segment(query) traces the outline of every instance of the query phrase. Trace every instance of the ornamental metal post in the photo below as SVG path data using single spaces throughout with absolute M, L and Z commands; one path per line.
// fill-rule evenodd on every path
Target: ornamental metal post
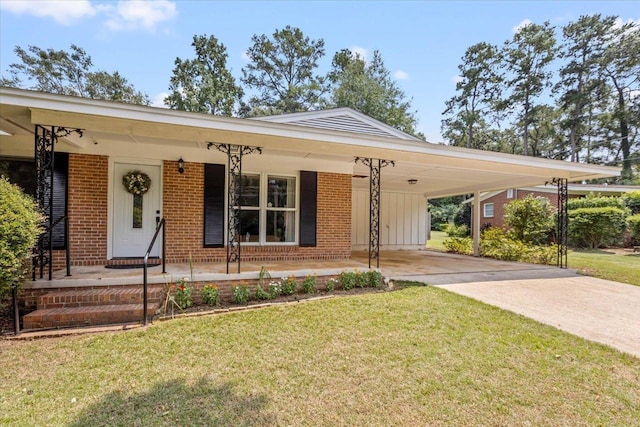
M 54 220 L 53 215 L 53 205 L 54 183 L 53 177 L 54 171 L 55 147 L 58 138 L 67 136 L 72 133 L 78 133 L 81 137 L 83 133 L 81 129 L 68 129 L 63 127 L 35 125 L 34 136 L 34 155 L 36 174 L 36 180 L 35 199 L 42 213 L 46 215 L 45 232 L 40 235 L 35 250 L 35 254 L 33 258 L 33 281 L 36 277 L 36 270 L 39 269 L 39 275 L 42 279 L 44 267 L 48 266 L 49 281 L 52 277 L 53 229 Z
M 242 192 L 242 184 L 241 180 L 242 170 L 242 156 L 256 152 L 261 154 L 262 150 L 260 147 L 256 147 L 215 143 L 209 142 L 206 147 L 209 149 L 213 146 L 227 155 L 228 162 L 227 203 L 227 262 L 226 271 L 229 275 L 229 268 L 231 263 L 237 263 L 237 272 L 240 273 L 241 263 L 241 245 L 240 230 L 241 225 L 240 214 L 241 210 L 240 199 Z
M 568 209 L 567 205 L 568 195 L 568 180 L 565 178 L 554 178 L 551 182 L 557 185 L 557 238 L 558 242 L 557 259 L 557 266 L 564 269 L 568 267 Z
M 389 165 L 396 166 L 394 161 L 378 159 L 356 157 L 354 162 L 359 163 L 369 167 L 370 173 L 370 199 L 369 250 L 369 268 L 371 268 L 372 259 L 376 259 L 376 268 L 379 268 L 379 244 L 380 212 L 380 196 L 381 174 L 381 168 Z

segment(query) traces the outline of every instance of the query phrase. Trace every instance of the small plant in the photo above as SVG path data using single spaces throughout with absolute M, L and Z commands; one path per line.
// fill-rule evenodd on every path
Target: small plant
M 294 276 L 290 276 L 286 278 L 283 278 L 283 280 L 281 284 L 282 290 L 282 294 L 287 295 L 292 295 L 296 292 L 298 287 L 298 283 L 295 277 Z
M 383 285 L 383 276 L 381 272 L 377 270 L 372 270 L 367 273 L 368 279 L 368 286 L 371 287 L 377 288 Z
M 192 306 L 192 297 L 193 287 L 189 283 L 189 278 L 185 277 L 177 281 L 176 287 L 174 291 L 174 300 L 178 307 L 183 310 Z
M 219 290 L 217 285 L 206 285 L 202 288 L 201 293 L 202 299 L 205 304 L 212 306 L 218 305 L 219 299 Z
M 234 286 L 233 291 L 233 302 L 237 304 L 247 304 L 249 300 L 250 296 L 250 292 L 248 288 L 245 284 Z
M 348 272 L 344 271 L 340 273 L 339 278 L 340 285 L 343 290 L 349 290 L 354 288 L 356 281 L 356 273 L 354 272 Z
M 333 292 L 335 289 L 338 282 L 337 279 L 333 278 L 331 278 L 327 281 L 326 286 L 327 293 L 328 292 Z
M 255 293 L 255 299 L 258 300 L 267 300 L 273 298 L 270 292 L 265 291 L 262 287 L 260 283 L 258 283 Z
M 368 275 L 359 271 L 355 271 L 355 286 L 359 288 L 363 288 L 367 286 L 368 286 Z
M 311 294 L 315 293 L 316 287 L 316 276 L 314 275 L 307 275 L 303 281 L 302 284 L 302 289 L 304 293 Z
M 275 298 L 281 295 L 282 293 L 282 287 L 280 282 L 276 281 L 271 281 L 269 284 L 269 289 L 268 291 L 271 299 Z

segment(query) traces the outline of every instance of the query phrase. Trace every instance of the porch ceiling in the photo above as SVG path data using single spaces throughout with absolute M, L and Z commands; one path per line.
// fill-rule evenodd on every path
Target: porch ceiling
M 211 142 L 260 146 L 265 154 L 287 157 L 293 161 L 297 158 L 351 164 L 354 176 L 368 176 L 368 167 L 353 162 L 355 156 L 395 160 L 395 167 L 389 166 L 382 169 L 382 190 L 424 194 L 433 197 L 543 184 L 555 177 L 568 179 L 574 181 L 619 175 L 619 168 L 580 164 L 466 149 L 435 144 L 253 120 L 220 117 L 149 107 L 92 100 L 5 88 L 0 88 L 0 128 L 12 136 L 0 135 L 0 155 L 30 156 L 33 152 L 33 124 L 61 126 L 84 129 L 84 138 L 72 136 L 62 140 L 58 150 L 105 154 L 114 143 L 145 147 L 152 153 L 161 147 L 166 152 L 184 153 L 185 161 L 203 161 L 201 151 Z M 369 188 L 368 179 L 353 177 L 354 188 Z M 417 179 L 417 184 L 409 184 L 408 179 Z

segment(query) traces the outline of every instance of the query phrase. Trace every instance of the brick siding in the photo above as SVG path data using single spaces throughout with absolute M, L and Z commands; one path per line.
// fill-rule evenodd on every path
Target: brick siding
M 482 228 L 489 224 L 492 227 L 504 227 L 504 215 L 505 211 L 504 206 L 514 200 L 519 199 L 523 199 L 530 195 L 534 197 L 544 197 L 548 199 L 552 206 L 556 207 L 558 198 L 556 193 L 551 193 L 514 189 L 513 198 L 507 198 L 507 190 L 503 191 L 496 195 L 481 202 L 480 223 Z M 494 216 L 488 218 L 484 216 L 484 205 L 487 203 L 494 203 Z

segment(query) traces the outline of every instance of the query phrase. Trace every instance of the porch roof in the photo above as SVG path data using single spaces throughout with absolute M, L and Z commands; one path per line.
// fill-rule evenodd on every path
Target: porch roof
M 395 161 L 395 166 L 382 169 L 382 190 L 423 194 L 429 198 L 508 188 L 541 185 L 555 177 L 576 181 L 620 175 L 620 168 L 567 162 L 468 149 L 399 138 L 260 120 L 251 120 L 216 116 L 145 106 L 117 103 L 10 88 L 0 87 L 0 138 L 0 156 L 31 156 L 33 152 L 33 136 L 35 124 L 84 129 L 84 138 L 71 135 L 62 139 L 60 150 L 74 152 L 92 152 L 93 145 L 105 141 L 118 141 L 133 145 L 140 144 L 151 148 L 160 146 L 167 152 L 184 153 L 185 161 L 203 161 L 199 150 L 206 149 L 208 142 L 256 146 L 261 146 L 266 154 L 281 155 L 293 163 L 298 159 L 307 159 L 344 164 L 354 175 L 353 182 L 354 188 L 368 188 L 368 179 L 357 178 L 368 175 L 368 168 L 360 164 L 354 164 L 354 157 L 368 157 Z M 408 184 L 413 179 L 418 181 L 414 184 Z

